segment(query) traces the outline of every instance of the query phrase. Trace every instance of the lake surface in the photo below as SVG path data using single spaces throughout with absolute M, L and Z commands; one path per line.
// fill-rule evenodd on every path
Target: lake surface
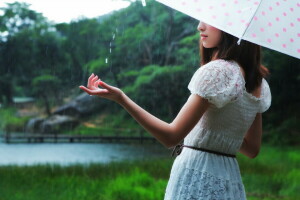
M 48 164 L 56 164 L 65 166 L 75 164 L 107 163 L 117 161 L 137 159 L 144 159 L 166 157 L 170 156 L 170 150 L 167 149 L 160 144 L 101 144 L 97 143 L 89 144 L 78 143 L 72 144 L 66 143 L 50 144 L 52 143 L 22 144 L 12 144 L 0 143 L 0 165 L 25 165 Z

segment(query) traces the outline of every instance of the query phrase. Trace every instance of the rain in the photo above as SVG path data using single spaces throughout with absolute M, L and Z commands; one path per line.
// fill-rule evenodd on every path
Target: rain
M 0 178 L 1 198 L 13 200 L 25 197 L 32 200 L 44 198 L 51 199 L 106 199 L 110 200 L 129 199 L 155 200 L 164 198 L 174 160 L 194 151 L 200 154 L 197 150 L 179 147 L 177 158 L 171 156 L 174 145 L 170 147 L 153 134 L 150 127 L 140 125 L 143 121 L 135 121 L 134 114 L 117 99 L 100 98 L 101 95 L 109 90 L 102 82 L 117 88 L 146 112 L 169 125 L 176 122 L 183 106 L 193 97 L 189 88 L 192 77 L 203 67 L 201 50 L 205 37 L 201 39 L 201 30 L 197 30 L 200 21 L 165 4 L 172 1 L 162 0 L 114 1 L 107 0 L 101 4 L 93 5 L 92 1 L 82 2 L 81 6 L 61 3 L 54 0 L 47 10 L 30 0 L 26 3 L 6 0 L 8 4 L 0 2 Z M 299 199 L 299 187 L 300 133 L 299 120 L 300 60 L 295 53 L 299 48 L 296 25 L 300 21 L 296 18 L 279 32 L 267 37 L 269 23 L 263 28 L 252 25 L 248 29 L 258 30 L 255 34 L 256 39 L 261 32 L 267 45 L 261 45 L 261 64 L 270 71 L 264 78 L 270 88 L 271 105 L 262 115 L 262 134 L 260 152 L 255 159 L 250 159 L 241 152 L 237 152 L 236 158 L 229 158 L 238 160 L 247 199 Z M 189 142 L 195 147 L 206 139 L 203 135 L 190 139 L 191 132 L 180 139 L 180 143 Z M 62 8 L 67 18 L 67 10 L 78 10 L 77 14 L 67 19 L 56 19 L 49 13 L 53 7 L 59 17 Z M 267 46 L 280 41 L 275 39 L 293 31 L 295 37 L 287 37 L 287 41 L 279 44 L 283 51 Z M 247 41 L 255 38 L 253 33 L 246 33 L 247 28 L 239 39 L 242 45 Z M 243 86 L 241 93 L 251 96 L 253 92 L 246 89 L 247 85 L 240 82 L 235 85 L 234 91 Z M 292 9 L 285 10 L 287 21 L 299 6 L 295 5 Z M 232 124 L 237 123 L 232 116 L 221 118 L 222 122 Z M 88 78 L 94 75 L 100 79 L 97 88 Z M 240 9 L 241 13 L 253 11 L 251 6 L 257 6 L 252 1 L 246 3 L 252 3 L 249 7 Z M 208 108 L 217 114 L 222 111 L 211 102 Z M 87 93 L 78 87 L 91 87 L 97 94 Z M 94 14 L 92 7 L 99 7 L 94 16 L 80 12 L 86 10 Z M 250 17 L 256 21 L 262 17 L 261 11 Z M 208 5 L 199 5 L 198 10 L 211 10 Z M 178 3 L 183 8 L 188 2 L 197 3 L 193 0 Z M 273 13 L 280 7 L 275 4 L 272 8 Z M 223 15 L 222 20 L 233 16 Z M 268 7 L 265 15 L 272 13 Z M 232 98 L 235 104 L 240 98 Z M 252 96 L 251 102 L 259 100 Z M 148 114 L 145 121 L 152 119 Z M 99 10 L 107 6 L 107 11 Z M 201 127 L 201 122 L 193 127 Z M 222 4 L 219 9 L 226 9 Z M 287 2 L 280 2 L 282 6 Z

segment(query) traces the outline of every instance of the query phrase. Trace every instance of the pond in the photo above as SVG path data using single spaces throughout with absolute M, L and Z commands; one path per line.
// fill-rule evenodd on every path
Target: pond
M 170 150 L 167 149 L 160 144 L 115 144 L 111 143 L 107 144 L 98 143 L 86 144 L 82 143 L 72 144 L 65 143 L 55 144 L 48 143 L 28 144 L 7 144 L 0 142 L 0 165 L 25 165 L 48 164 L 56 164 L 64 166 L 75 164 L 107 163 L 117 161 L 137 159 L 162 158 L 170 156 Z

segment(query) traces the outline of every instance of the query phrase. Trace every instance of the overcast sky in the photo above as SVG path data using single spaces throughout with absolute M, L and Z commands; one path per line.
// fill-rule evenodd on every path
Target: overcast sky
M 43 16 L 47 17 L 50 21 L 54 21 L 56 23 L 65 22 L 69 23 L 72 19 L 76 19 L 83 16 L 89 18 L 97 17 L 115 10 L 129 6 L 129 2 L 124 1 L 120 0 L 22 0 L 21 2 L 25 2 L 31 5 L 29 8 L 43 14 Z M 0 7 L 4 7 L 6 4 L 4 3 L 12 3 L 17 1 L 15 0 L 0 0 Z

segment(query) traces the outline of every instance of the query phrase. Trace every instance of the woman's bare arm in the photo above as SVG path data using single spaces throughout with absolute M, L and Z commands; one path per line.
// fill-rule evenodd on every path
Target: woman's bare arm
M 249 157 L 250 158 L 255 158 L 259 153 L 261 145 L 262 133 L 262 114 L 258 112 L 251 126 L 247 132 L 245 136 L 242 144 L 239 152 Z
M 209 104 L 206 100 L 197 95 L 191 95 L 188 100 L 182 108 L 177 116 L 172 123 L 167 123 L 157 118 L 146 111 L 140 107 L 124 94 L 123 93 L 123 97 L 119 104 L 123 106 L 134 119 L 150 133 L 162 143 L 167 147 L 171 147 L 177 145 L 192 129 L 200 119 L 203 114 L 207 108 Z
M 177 145 L 192 129 L 200 119 L 208 107 L 210 103 L 205 99 L 197 95 L 191 95 L 172 123 L 168 123 L 163 121 L 152 115 L 148 112 L 139 106 L 134 102 L 125 94 L 118 88 L 109 85 L 103 82 L 96 76 L 92 75 L 89 79 L 87 88 L 83 86 L 79 87 L 86 92 L 91 95 L 96 95 L 100 97 L 109 99 L 114 101 L 121 105 L 138 123 L 150 133 L 158 140 L 167 147 L 171 147 Z M 100 85 L 103 89 L 99 88 L 98 85 Z

